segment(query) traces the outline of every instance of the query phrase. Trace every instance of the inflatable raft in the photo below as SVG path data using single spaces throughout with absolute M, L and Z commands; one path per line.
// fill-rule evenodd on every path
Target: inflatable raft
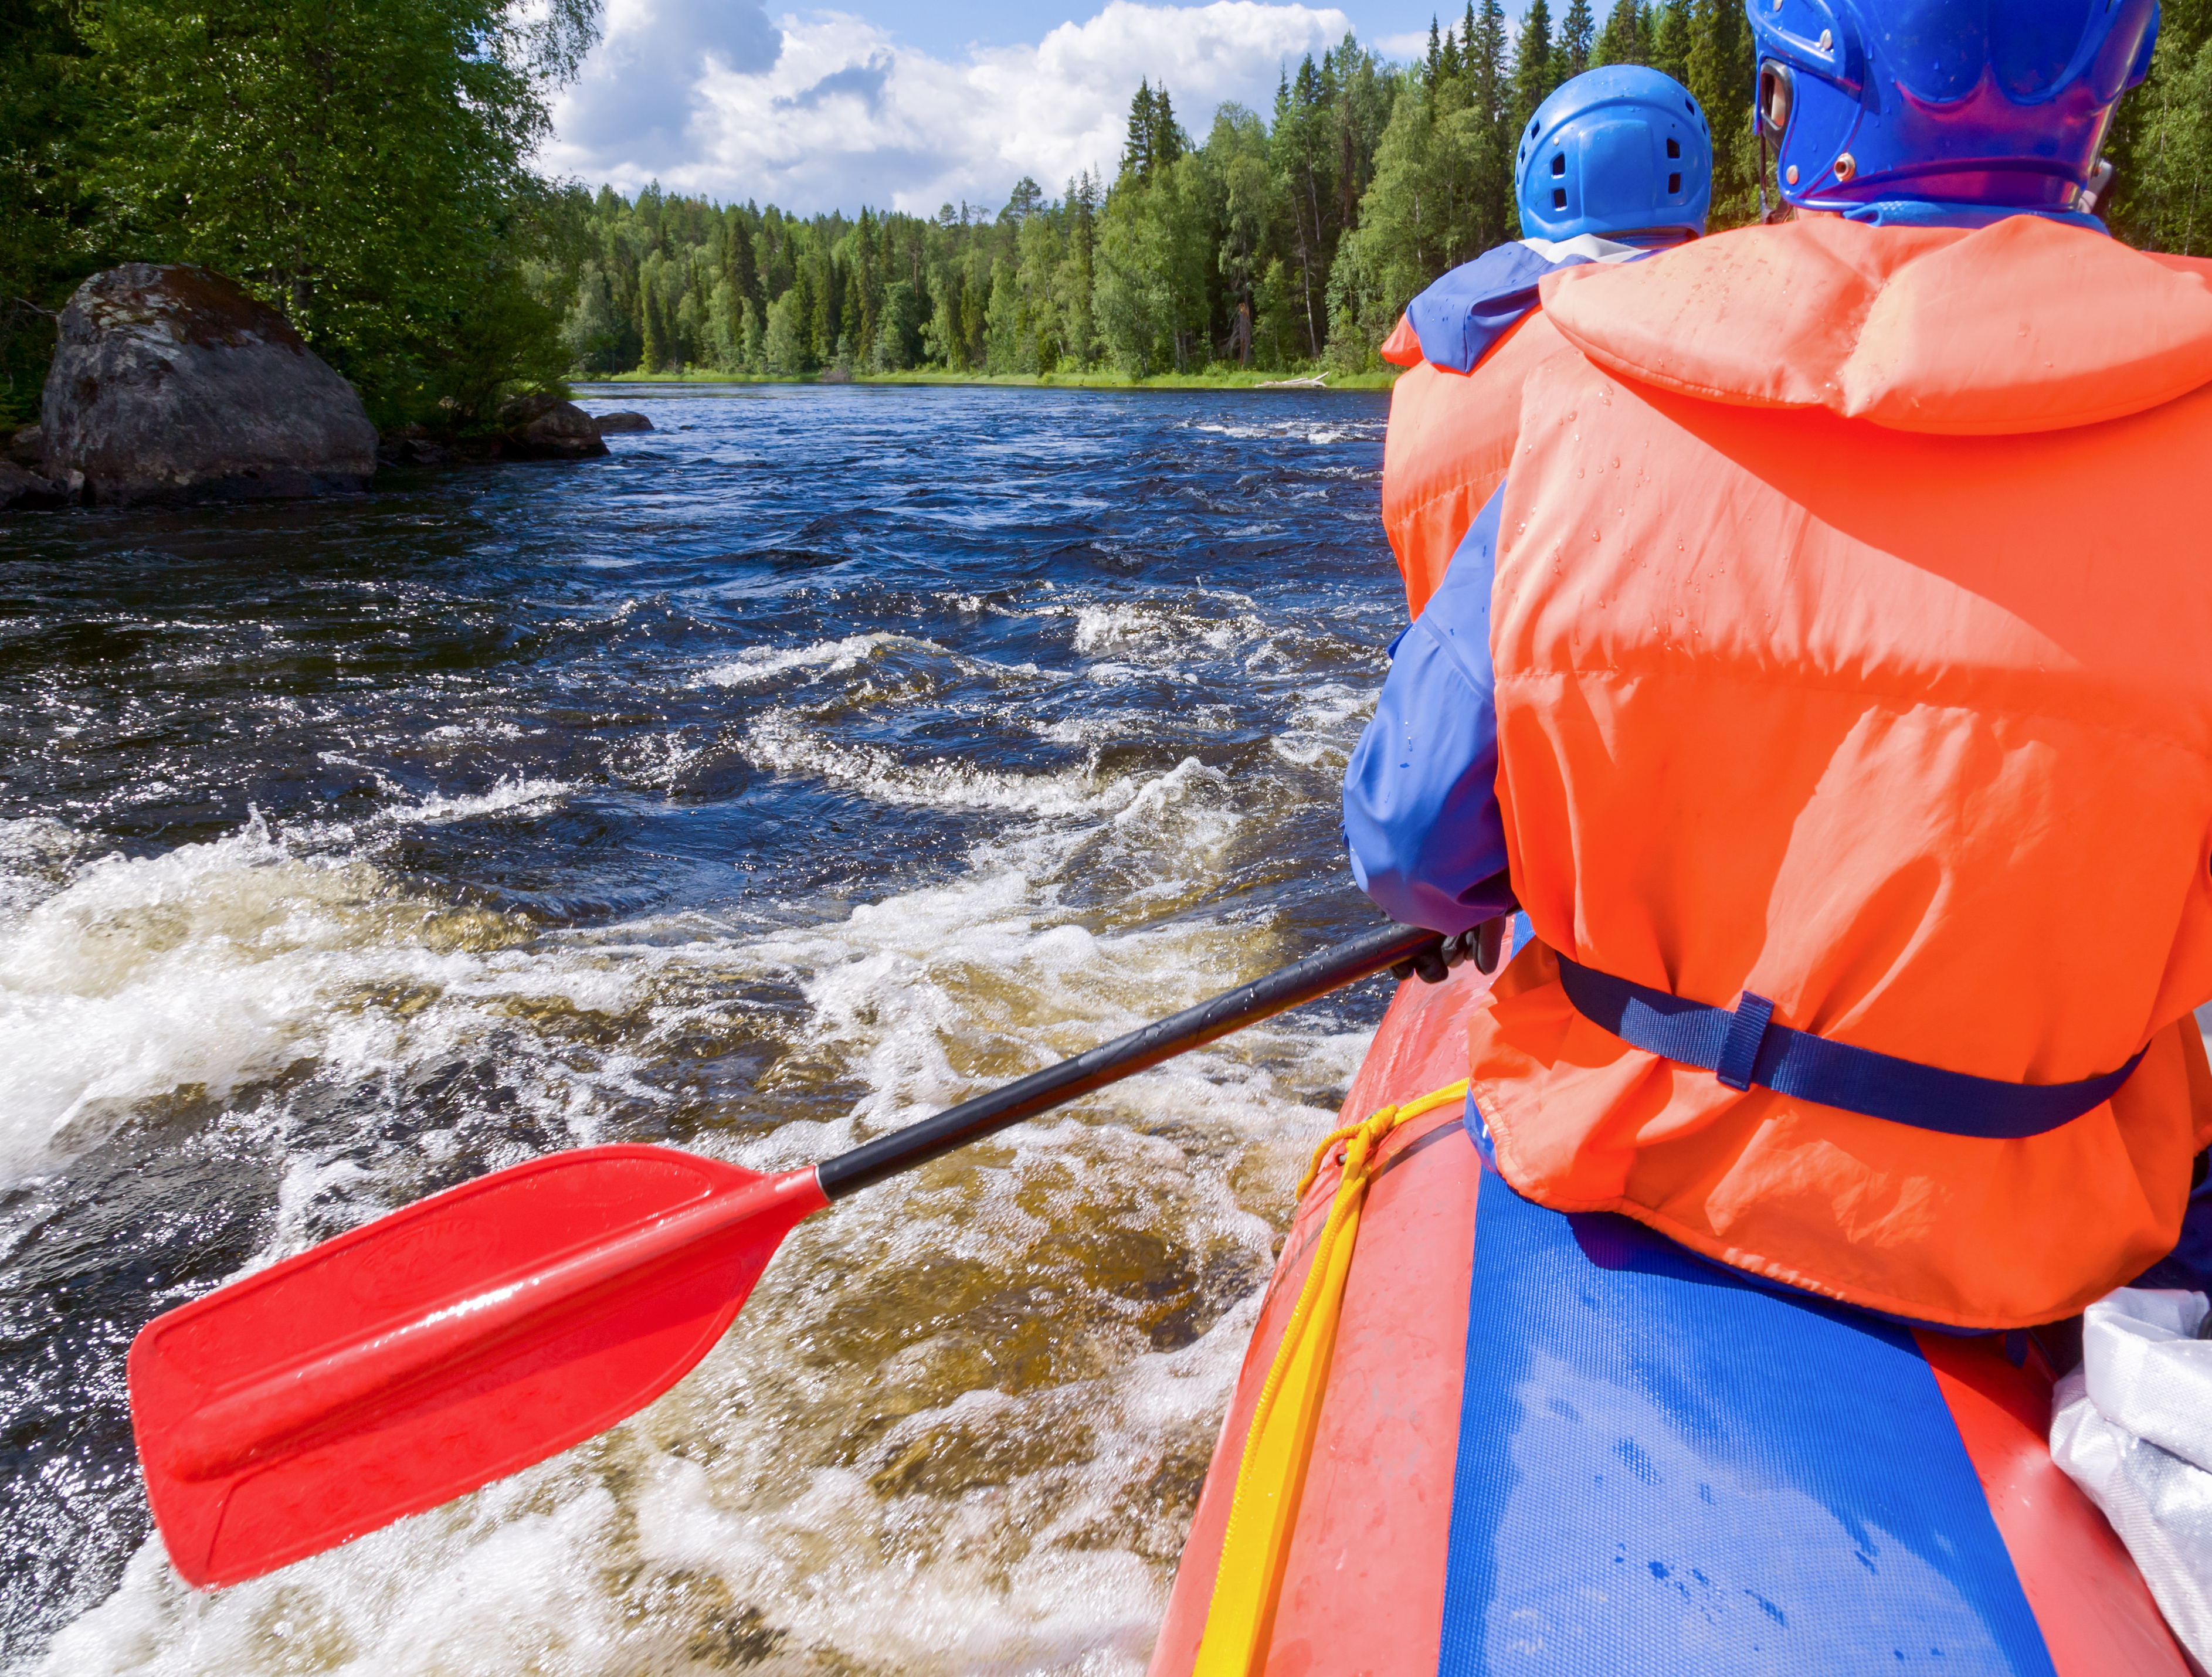
M 1522 1200 L 1486 1169 L 1464 1097 L 1465 1021 L 1488 981 L 1467 965 L 1442 985 L 1403 982 L 1346 1102 L 1345 1125 L 1388 1116 L 1329 1149 L 1302 1196 L 1217 1446 L 1151 1667 L 1152 1677 L 1251 1671 L 1277 1677 L 1457 1677 L 1511 1673 L 1573 1677 L 1942 1673 L 1949 1677 L 2186 1677 L 2191 1668 L 2104 1517 L 2051 1463 L 2045 1442 L 2054 1369 L 2029 1336 L 1948 1338 L 1748 1282 L 1615 1215 L 1560 1215 Z M 1320 1347 L 1309 1413 L 1293 1415 L 1299 1346 L 1310 1362 L 1328 1328 L 1326 1276 L 1308 1285 L 1316 1261 L 1342 1273 L 1333 1345 Z M 1367 1184 L 1347 1250 L 1340 1184 L 1348 1158 Z

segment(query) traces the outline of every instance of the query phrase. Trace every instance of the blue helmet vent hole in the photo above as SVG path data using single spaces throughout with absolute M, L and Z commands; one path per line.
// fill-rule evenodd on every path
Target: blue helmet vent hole
M 1555 188 L 1552 194 L 1553 208 L 1556 210 L 1565 210 L 1567 196 L 1564 189 Z
M 1551 163 L 1551 173 L 1555 177 L 1563 176 L 1565 171 L 1564 154 L 1555 154 Z
M 1680 142 L 1677 138 L 1670 137 L 1666 142 L 1666 155 L 1670 159 L 1679 159 L 1681 155 Z
M 1679 195 L 1682 189 L 1682 178 L 1680 173 L 1669 173 L 1668 190 L 1670 195 Z

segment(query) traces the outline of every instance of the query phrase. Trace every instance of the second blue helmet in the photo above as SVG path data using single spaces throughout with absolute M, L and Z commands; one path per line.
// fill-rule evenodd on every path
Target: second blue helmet
M 1615 240 L 1631 235 L 1656 242 L 1702 234 L 1711 200 L 1711 139 L 1706 116 L 1689 90 L 1664 73 L 1644 66 L 1611 65 L 1588 71 L 1565 82 L 1541 104 L 1519 136 L 1515 173 L 1522 234 L 1556 241 L 1589 233 Z

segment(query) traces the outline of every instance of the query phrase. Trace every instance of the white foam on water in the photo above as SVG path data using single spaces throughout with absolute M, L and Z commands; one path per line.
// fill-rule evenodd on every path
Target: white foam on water
M 422 738 L 436 740 L 454 740 L 468 738 L 508 741 L 523 738 L 525 732 L 518 724 L 502 720 L 477 720 L 466 724 L 447 724 L 428 730 Z M 347 761 L 334 753 L 325 753 L 323 760 L 334 762 Z
M 499 916 L 444 908 L 406 896 L 368 860 L 300 854 L 257 818 L 241 832 L 148 859 L 98 858 L 44 885 L 15 858 L 0 857 L 0 900 L 39 892 L 23 910 L 0 924 L 0 1181 L 13 1178 L 100 1139 L 151 1101 L 216 1101 L 305 1062 L 321 1062 L 327 1075 L 360 1079 L 495 1028 L 523 997 L 593 1012 L 620 1012 L 630 1003 L 626 978 L 578 960 L 533 961 L 516 949 L 527 933 Z M 498 793 L 415 807 L 417 818 L 436 820 L 516 805 L 537 782 Z
M 206 1597 L 185 1590 L 149 1540 L 109 1600 L 66 1628 L 33 1668 L 49 1677 L 211 1677 L 307 1670 L 378 1677 L 530 1671 L 560 1677 L 712 1672 L 1139 1673 L 1151 1647 L 1194 1487 L 1243 1352 L 1290 1186 L 1367 1038 L 1295 1014 L 1269 1022 L 851 1200 L 795 1230 L 729 1336 L 670 1394 L 602 1437 L 468 1498 L 265 1578 Z M 744 988 L 782 984 L 802 1001 L 778 1076 L 853 1090 L 845 1106 L 761 1132 L 749 1107 L 689 1144 L 762 1170 L 801 1164 L 1189 1005 L 1297 953 L 1270 924 L 1194 915 L 1240 850 L 1268 836 L 1226 774 L 1190 758 L 1162 774 L 1000 776 L 899 763 L 821 739 L 794 714 L 772 711 L 753 748 L 884 799 L 997 809 L 1020 818 L 970 850 L 963 868 L 825 921 L 733 928 L 696 911 L 573 936 L 462 947 L 359 857 L 304 858 L 258 829 L 144 863 L 92 863 L 30 907 L 5 946 L 47 989 L 96 1003 L 150 993 L 163 973 L 202 993 L 132 1087 L 313 1054 L 349 1075 L 434 1062 L 519 999 L 618 1022 L 628 1047 L 562 1079 L 577 1046 L 549 1042 L 541 1091 L 580 1140 L 653 1091 L 625 1079 L 659 1044 L 726 1018 Z M 404 1197 L 354 1159 L 293 1151 L 267 1262 L 304 1241 L 303 1208 L 339 1187 Z M 436 987 L 413 1012 L 365 1000 L 386 981 Z M 1176 1274 L 1190 1278 L 1188 1327 L 1158 1293 Z M 255 1024 L 233 1024 L 234 1003 L 257 998 Z M 1100 877 L 1124 885 L 1096 908 Z
M 793 669 L 813 669 L 823 674 L 840 673 L 855 667 L 886 649 L 900 647 L 940 653 L 945 650 L 933 642 L 882 630 L 797 647 L 772 647 L 757 649 L 702 671 L 701 681 L 719 686 L 747 686 L 760 684 Z
M 987 769 L 955 756 L 910 763 L 883 747 L 842 741 L 812 726 L 797 712 L 778 708 L 754 720 L 744 734 L 746 752 L 764 766 L 785 774 L 817 776 L 886 803 L 937 808 L 1007 811 L 1042 817 L 1095 813 L 1119 807 L 1135 790 L 1126 780 L 1096 783 L 1087 773 L 1073 769 L 1026 775 Z
M 1352 437 L 1366 438 L 1380 435 L 1384 427 L 1379 424 L 1356 422 L 1329 426 L 1315 426 L 1310 420 L 1283 419 L 1262 424 L 1241 424 L 1203 422 L 1192 424 L 1187 428 L 1238 441 L 1292 441 L 1325 446 Z
M 1200 647 L 1214 653 L 1225 652 L 1263 633 L 1265 626 L 1255 615 L 1241 614 L 1227 618 L 1214 618 L 1141 603 L 1082 605 L 1074 611 L 1073 649 L 1091 655 L 1111 648 L 1125 656 L 1171 655 L 1178 649 Z
M 501 780 L 484 793 L 458 795 L 434 794 L 416 803 L 396 806 L 381 812 L 381 818 L 399 824 L 437 825 L 490 815 L 528 811 L 560 799 L 575 789 L 568 783 L 554 780 L 517 776 Z
M 1279 759 L 1304 769 L 1325 772 L 1340 777 L 1367 719 L 1373 714 L 1377 696 L 1373 689 L 1356 688 L 1342 683 L 1324 683 L 1303 690 L 1297 702 L 1291 706 L 1285 726 L 1270 739 L 1270 748 Z

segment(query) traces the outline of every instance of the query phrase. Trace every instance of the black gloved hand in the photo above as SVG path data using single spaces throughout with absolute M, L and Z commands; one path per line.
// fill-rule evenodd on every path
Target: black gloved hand
M 1443 938 L 1438 945 L 1392 968 L 1393 975 L 1401 981 L 1417 975 L 1425 982 L 1434 984 L 1444 981 L 1452 968 L 1471 958 L 1480 973 L 1488 975 L 1498 969 L 1507 918 L 1499 915 L 1463 933 Z

